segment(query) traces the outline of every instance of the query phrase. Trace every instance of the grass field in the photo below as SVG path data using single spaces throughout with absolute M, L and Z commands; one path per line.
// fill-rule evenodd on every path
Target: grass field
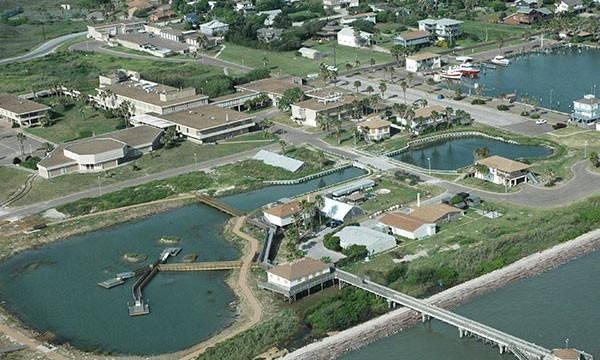
M 21 170 L 9 167 L 0 166 L 0 179 L 3 179 L 0 182 L 0 202 L 4 201 L 20 187 L 24 184 L 27 177 L 30 174 Z
M 105 172 L 88 174 L 70 174 L 50 179 L 36 178 L 33 183 L 33 188 L 24 198 L 15 203 L 15 205 L 24 205 L 43 201 L 81 191 L 99 187 L 99 181 L 102 186 L 118 182 L 188 165 L 194 164 L 196 159 L 198 163 L 267 145 L 263 142 L 259 142 L 240 144 L 199 145 L 184 140 L 176 148 L 168 149 L 163 148 L 156 151 L 152 155 L 148 154 L 122 166 Z M 134 163 L 138 170 L 133 170 Z
M 53 120 L 57 122 L 49 127 L 43 127 L 39 126 L 24 129 L 28 132 L 54 143 L 60 143 L 90 136 L 94 133 L 97 135 L 117 130 L 120 119 L 116 118 L 108 118 L 104 116 L 103 112 L 93 109 L 73 100 L 66 98 L 73 106 L 68 106 L 64 109 L 54 106 L 56 116 L 58 116 Z M 58 101 L 59 97 L 44 98 L 42 103 L 52 104 Z
M 279 52 L 260 50 L 245 47 L 230 43 L 227 43 L 225 49 L 219 58 L 236 63 L 256 68 L 263 68 L 263 58 L 268 58 L 268 63 L 267 67 L 275 74 L 289 74 L 299 76 L 305 76 L 309 74 L 319 73 L 319 65 L 321 62 L 334 63 L 333 56 L 333 42 L 328 42 L 320 44 L 315 42 L 307 42 L 311 47 L 328 53 L 326 58 L 318 60 L 313 60 L 297 56 L 296 52 Z M 375 52 L 368 50 L 360 49 L 356 51 L 356 57 L 362 65 L 368 65 L 371 58 L 378 63 L 389 62 L 393 60 L 391 55 Z M 352 48 L 341 46 L 336 46 L 336 61 L 341 72 L 345 69 L 345 63 L 355 64 L 355 54 Z
M 163 61 L 130 59 L 101 54 L 94 54 L 79 52 L 70 52 L 66 50 L 61 50 L 45 57 L 24 62 L 15 63 L 3 66 L 0 70 L 0 91 L 15 93 L 30 92 L 32 88 L 38 89 L 45 89 L 56 84 L 60 84 L 90 93 L 98 86 L 98 75 L 113 73 L 118 67 L 141 72 L 142 77 L 146 79 L 160 82 L 177 87 L 193 86 L 199 89 L 204 85 L 204 81 L 211 76 L 223 74 L 222 68 L 193 63 L 170 63 L 167 67 Z
M 519 37 L 530 31 L 529 29 L 494 23 L 486 23 L 482 21 L 465 20 L 463 24 L 463 33 L 462 39 L 466 39 L 471 37 L 475 37 L 479 40 L 471 39 L 477 42 L 485 42 L 486 36 L 486 26 L 487 28 L 487 37 L 488 41 L 492 41 L 500 39 L 506 40 L 511 37 Z M 467 45 L 460 42 L 466 40 L 459 40 L 458 44 L 462 46 Z

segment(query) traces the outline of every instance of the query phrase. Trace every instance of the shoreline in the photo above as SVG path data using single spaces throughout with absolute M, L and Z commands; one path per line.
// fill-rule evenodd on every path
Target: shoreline
M 427 302 L 446 309 L 450 309 L 510 284 L 542 273 L 551 270 L 590 253 L 597 251 L 600 246 L 600 229 L 596 229 L 571 240 L 525 257 L 503 268 L 473 279 L 427 298 Z M 407 308 L 401 308 L 316 342 L 307 345 L 288 354 L 283 359 L 304 359 L 318 360 L 333 359 L 352 351 L 366 346 L 374 342 L 397 333 L 419 322 L 418 315 L 415 311 Z

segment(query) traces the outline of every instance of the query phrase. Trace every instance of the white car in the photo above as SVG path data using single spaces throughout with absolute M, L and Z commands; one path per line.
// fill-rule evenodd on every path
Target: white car
M 536 124 L 539 125 L 546 124 L 547 122 L 548 121 L 544 119 L 540 119 L 536 121 Z

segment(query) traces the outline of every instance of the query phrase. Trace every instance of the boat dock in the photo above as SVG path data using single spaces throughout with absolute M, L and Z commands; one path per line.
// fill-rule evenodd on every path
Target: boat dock
M 127 279 L 138 276 L 142 275 L 147 269 L 147 267 L 143 267 L 131 271 L 119 273 L 113 278 L 97 283 L 100 286 L 106 289 L 110 289 L 117 286 L 124 284 Z
M 159 265 L 164 264 L 170 256 L 177 256 L 183 250 L 179 247 L 170 247 L 164 249 L 161 253 L 159 259 L 149 266 L 139 279 L 137 280 L 132 289 L 133 304 L 129 306 L 129 316 L 135 316 L 149 314 L 149 307 L 148 302 L 144 301 L 142 293 L 143 288 L 149 283 L 159 270 Z
M 178 272 L 199 271 L 210 271 L 227 270 L 239 268 L 243 265 L 241 260 L 236 260 L 234 261 L 206 262 L 194 263 L 185 263 L 163 264 L 158 265 L 158 271 Z M 259 264 L 253 264 L 253 267 L 256 268 L 260 267 Z

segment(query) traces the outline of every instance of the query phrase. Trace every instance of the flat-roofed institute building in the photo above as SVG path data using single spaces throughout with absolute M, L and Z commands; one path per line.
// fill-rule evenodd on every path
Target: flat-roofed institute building
M 101 171 L 113 168 L 136 157 L 159 147 L 162 130 L 147 126 L 140 126 L 108 133 L 97 137 L 74 142 L 58 145 L 54 150 L 38 163 L 38 172 L 41 177 L 50 178 L 74 172 L 92 172 Z
M 255 116 L 228 109 L 212 105 L 205 105 L 185 111 L 170 113 L 163 115 L 155 113 L 148 113 L 141 116 L 135 116 L 130 119 L 135 124 L 142 124 L 166 128 L 169 123 L 176 127 L 176 130 L 179 135 L 194 142 L 200 143 L 213 142 L 246 133 L 255 125 Z
M 477 167 L 475 169 L 475 177 L 483 180 L 510 187 L 515 186 L 521 183 L 528 183 L 530 174 L 529 169 L 530 165 L 499 156 L 492 156 L 484 159 L 477 160 L 476 163 L 483 166 L 483 168 Z
M 0 117 L 20 126 L 28 126 L 38 123 L 39 119 L 45 116 L 50 107 L 30 100 L 20 98 L 14 95 L 6 93 L 0 93 Z
M 190 88 L 180 89 L 164 85 L 141 79 L 138 72 L 122 70 L 118 70 L 113 76 L 105 76 L 101 75 L 99 78 L 99 85 L 95 99 L 99 106 L 109 109 L 114 109 L 119 107 L 123 102 L 128 101 L 131 105 L 133 109 L 133 114 L 138 115 L 153 112 L 157 114 L 163 115 L 179 111 L 192 109 L 204 105 L 208 104 L 208 96 L 197 94 L 195 88 Z
M 333 274 L 330 265 L 313 259 L 309 257 L 304 258 L 280 265 L 267 270 L 267 282 L 260 282 L 259 286 L 264 289 L 283 295 L 285 300 L 291 301 L 296 299 L 297 295 L 306 291 L 310 295 L 311 289 L 318 286 L 322 288 L 325 283 L 333 280 Z
M 319 126 L 317 119 L 319 115 L 328 116 L 334 116 L 341 119 L 352 115 L 352 109 L 347 107 L 355 100 L 362 100 L 366 96 L 351 93 L 346 90 L 338 88 L 331 88 L 319 91 L 311 92 L 306 94 L 310 99 L 291 105 L 291 119 L 299 123 L 315 127 Z
M 344 249 L 346 249 L 353 245 L 365 246 L 370 256 L 396 247 L 396 241 L 394 237 L 388 234 L 365 227 L 361 226 L 346 226 L 336 234 L 340 239 L 340 246 Z
M 291 89 L 298 88 L 306 92 L 312 89 L 311 88 L 302 84 L 301 79 L 295 78 L 267 78 L 235 86 L 237 91 L 243 91 L 252 92 L 258 94 L 266 94 L 272 101 L 274 107 L 277 107 L 285 91 Z
M 146 20 L 134 20 L 130 21 L 122 21 L 113 23 L 105 24 L 97 24 L 87 26 L 87 37 L 92 38 L 96 40 L 106 42 L 112 37 L 118 34 L 127 34 L 136 32 L 144 29 L 144 25 L 146 24 Z

